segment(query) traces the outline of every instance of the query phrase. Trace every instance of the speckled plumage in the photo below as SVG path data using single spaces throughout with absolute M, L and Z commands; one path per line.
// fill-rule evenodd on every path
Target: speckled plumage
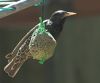
M 50 18 L 50 19 L 44 21 L 45 25 L 45 30 L 41 35 L 40 33 L 34 34 L 36 33 L 38 29 L 40 24 L 38 24 L 27 33 L 17 45 L 12 52 L 7 55 L 6 57 L 8 60 L 8 64 L 5 66 L 4 71 L 11 77 L 15 77 L 15 76 L 19 70 L 21 66 L 22 66 L 24 62 L 32 58 L 40 61 L 41 64 L 48 59 L 53 56 L 53 53 L 57 43 L 57 41 L 62 30 L 65 19 L 65 17 L 70 16 L 75 14 L 76 13 L 71 13 L 61 10 L 59 11 L 57 11 L 52 14 Z

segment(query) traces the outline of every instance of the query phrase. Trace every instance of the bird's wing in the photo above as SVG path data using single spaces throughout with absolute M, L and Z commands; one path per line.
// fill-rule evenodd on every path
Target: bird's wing
M 26 61 L 31 58 L 30 55 L 32 54 L 30 54 L 28 46 L 29 46 L 31 36 L 29 36 L 21 46 L 18 50 L 18 51 L 15 57 L 11 60 L 9 62 L 5 67 L 4 70 L 10 77 L 15 77 L 15 76 L 18 72 L 21 67 L 24 63 Z
M 31 36 L 34 31 L 38 28 L 39 24 L 38 24 L 28 32 L 21 40 L 17 45 L 12 52 L 7 55 L 6 56 L 6 57 L 8 60 L 9 63 L 16 55 L 18 51 L 21 46 L 26 40 L 29 36 Z M 48 22 L 48 19 L 42 22 L 46 23 Z

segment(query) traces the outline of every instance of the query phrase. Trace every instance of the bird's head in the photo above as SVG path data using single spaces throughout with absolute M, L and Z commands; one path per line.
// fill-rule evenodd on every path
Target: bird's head
M 59 10 L 55 12 L 51 15 L 50 19 L 53 23 L 60 24 L 64 22 L 67 17 L 72 16 L 77 14 L 73 12 L 68 12 L 63 10 Z
M 56 40 L 58 38 L 63 28 L 63 25 L 67 17 L 77 14 L 73 12 L 68 12 L 63 10 L 59 10 L 55 12 L 51 15 L 50 20 L 51 21 L 47 24 L 49 24 L 53 27 L 48 28 L 48 30 L 54 37 Z

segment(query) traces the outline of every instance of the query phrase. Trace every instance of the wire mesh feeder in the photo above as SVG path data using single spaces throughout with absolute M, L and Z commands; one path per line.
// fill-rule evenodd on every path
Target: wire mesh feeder
M 29 46 L 29 49 L 31 49 L 33 44 L 36 37 L 40 34 L 42 35 L 43 33 L 47 33 L 45 27 L 45 23 L 43 23 L 43 21 L 42 17 L 39 17 L 40 23 L 38 28 L 37 28 L 35 32 L 33 32 Z M 48 55 L 45 54 L 41 59 L 40 61 L 39 59 L 39 63 L 42 64 L 45 62 L 45 57 Z M 34 60 L 34 56 L 33 54 L 33 58 Z

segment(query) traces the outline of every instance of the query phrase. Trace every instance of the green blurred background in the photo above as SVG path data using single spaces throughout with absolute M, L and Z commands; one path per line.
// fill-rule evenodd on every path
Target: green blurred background
M 7 60 L 5 59 L 5 55 L 13 50 L 13 49 L 22 37 L 35 25 L 39 22 L 38 17 L 41 16 L 39 9 L 39 7 L 35 7 L 33 6 L 22 11 L 4 18 L 0 19 L 0 83 L 100 83 L 100 0 L 47 0 L 45 6 L 45 18 L 49 18 L 52 13 L 53 12 L 57 10 L 61 9 L 69 11 L 73 11 L 78 13 L 76 16 L 68 18 L 66 21 L 64 25 L 64 29 L 59 39 L 58 45 L 54 54 L 55 56 L 49 60 L 43 65 L 38 64 L 36 61 L 32 60 L 27 61 L 22 67 L 14 79 L 11 78 L 5 73 L 3 69 L 6 64 L 7 64 Z

